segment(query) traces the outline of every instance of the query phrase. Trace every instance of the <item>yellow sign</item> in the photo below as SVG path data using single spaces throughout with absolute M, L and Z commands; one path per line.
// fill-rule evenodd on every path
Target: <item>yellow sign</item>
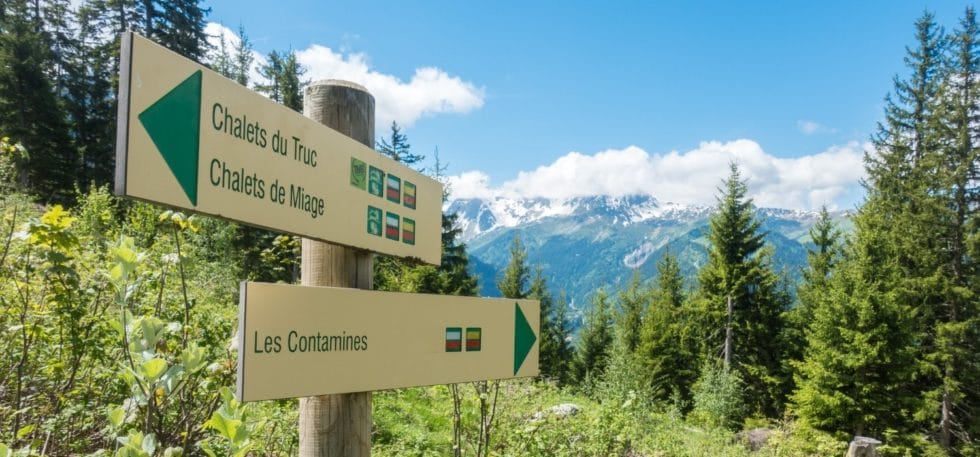
M 539 301 L 396 293 L 351 289 L 242 282 L 239 331 L 238 399 L 248 401 L 355 392 L 494 379 L 537 376 L 538 372 Z
M 400 257 L 417 258 L 429 264 L 440 264 L 442 185 L 340 133 L 307 118 L 137 34 L 125 33 L 122 40 L 115 189 L 117 194 L 311 238 Z

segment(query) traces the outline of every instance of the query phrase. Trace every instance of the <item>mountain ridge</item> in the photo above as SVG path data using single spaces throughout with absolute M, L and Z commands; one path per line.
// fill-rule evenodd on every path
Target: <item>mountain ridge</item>
M 482 295 L 499 296 L 495 283 L 509 260 L 509 246 L 515 235 L 520 235 L 528 253 L 528 261 L 531 266 L 541 266 L 551 292 L 557 296 L 560 290 L 566 292 L 573 308 L 580 311 L 586 309 L 593 292 L 601 286 L 614 291 L 625 285 L 635 270 L 646 281 L 656 276 L 656 263 L 668 251 L 677 257 L 689 288 L 693 286 L 696 272 L 707 261 L 707 239 L 708 219 L 715 207 L 662 202 L 649 195 L 589 196 L 563 199 L 494 197 L 490 199 L 471 198 L 451 200 L 444 211 L 458 214 L 457 227 L 461 229 L 461 241 L 467 243 L 473 264 L 472 272 L 479 277 Z M 806 262 L 806 248 L 811 245 L 809 229 L 819 218 L 819 212 L 776 208 L 756 208 L 756 215 L 760 219 L 767 243 L 774 248 L 773 265 L 791 281 L 797 281 Z M 850 211 L 836 211 L 831 214 L 844 232 L 850 229 Z

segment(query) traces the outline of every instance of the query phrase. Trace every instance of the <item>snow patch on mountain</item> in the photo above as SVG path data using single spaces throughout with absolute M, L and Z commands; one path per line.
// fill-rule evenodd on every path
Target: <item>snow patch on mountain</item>
M 650 195 L 631 195 L 622 197 L 600 196 L 579 197 L 567 199 L 528 198 L 458 199 L 446 204 L 445 211 L 458 214 L 458 226 L 462 231 L 462 240 L 467 241 L 486 233 L 503 228 L 510 228 L 533 223 L 552 217 L 570 217 L 592 222 L 602 220 L 608 221 L 611 225 L 626 226 L 656 219 L 679 221 L 691 221 L 705 216 L 711 212 L 710 207 L 672 203 L 662 203 Z

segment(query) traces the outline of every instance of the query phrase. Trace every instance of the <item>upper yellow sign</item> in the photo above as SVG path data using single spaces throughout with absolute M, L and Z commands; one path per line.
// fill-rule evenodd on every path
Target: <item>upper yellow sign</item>
M 441 184 L 326 126 L 321 125 L 137 34 L 127 33 L 122 36 L 115 189 L 118 194 L 292 234 L 404 258 L 416 258 L 431 265 L 441 263 Z

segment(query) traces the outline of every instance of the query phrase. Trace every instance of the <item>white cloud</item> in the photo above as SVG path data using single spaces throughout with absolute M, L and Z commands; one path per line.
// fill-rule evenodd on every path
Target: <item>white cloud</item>
M 313 44 L 307 48 L 296 51 L 297 59 L 306 70 L 305 78 L 311 81 L 326 79 L 341 79 L 351 81 L 366 87 L 376 100 L 376 125 L 383 132 L 393 120 L 408 128 L 424 116 L 448 113 L 464 114 L 483 106 L 485 98 L 485 89 L 435 67 L 418 67 L 409 81 L 405 82 L 395 76 L 382 73 L 371 68 L 367 56 L 361 53 L 339 52 L 318 44 Z M 217 46 L 219 36 L 225 36 L 226 45 L 231 49 L 240 42 L 240 37 L 231 29 L 216 23 L 208 23 L 205 30 L 212 45 Z M 258 74 L 257 67 L 268 62 L 263 55 L 253 51 L 255 59 L 249 77 L 252 82 L 265 80 Z
M 376 124 L 383 129 L 393 121 L 405 126 L 410 126 L 422 116 L 445 113 L 466 113 L 483 106 L 485 95 L 485 90 L 435 67 L 417 68 L 409 81 L 405 82 L 394 76 L 371 69 L 367 57 L 359 53 L 338 53 L 327 47 L 315 44 L 297 52 L 298 61 L 308 69 L 307 75 L 311 80 L 330 79 L 344 79 L 363 85 L 376 99 Z
M 729 162 L 737 163 L 748 182 L 750 194 L 757 206 L 814 210 L 825 204 L 832 208 L 852 208 L 857 202 L 849 200 L 860 194 L 860 180 L 864 177 L 863 154 L 870 145 L 854 143 L 834 147 L 817 154 L 795 158 L 778 158 L 767 153 L 754 141 L 741 139 L 724 143 L 716 141 L 704 142 L 697 148 L 683 153 L 675 151 L 663 154 L 651 154 L 636 146 L 607 150 L 590 155 L 572 152 L 532 171 L 523 171 L 515 178 L 495 187 L 491 185 L 489 176 L 481 172 L 468 172 L 453 176 L 449 180 L 454 198 L 523 197 L 541 197 L 561 199 L 579 196 L 596 195 L 619 196 L 633 194 L 649 194 L 664 202 L 707 205 L 714 205 L 719 186 L 727 176 Z
M 796 125 L 798 130 L 805 135 L 812 135 L 820 133 L 836 133 L 839 131 L 834 128 L 830 128 L 812 120 L 799 120 Z

